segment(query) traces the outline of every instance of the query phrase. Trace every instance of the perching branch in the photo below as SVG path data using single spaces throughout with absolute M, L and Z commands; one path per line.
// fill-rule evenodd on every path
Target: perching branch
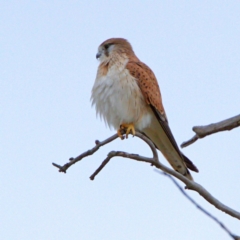
M 240 220 L 240 213 L 230 208 L 223 204 L 215 198 L 205 189 L 199 184 L 195 182 L 190 180 L 184 176 L 177 172 L 169 168 L 164 165 L 159 161 L 157 151 L 153 143 L 145 136 L 137 131 L 135 136 L 141 139 L 146 142 L 151 149 L 154 157 L 150 158 L 146 157 L 135 154 L 130 154 L 125 152 L 119 151 L 113 151 L 109 153 L 107 157 L 102 164 L 91 177 L 92 180 L 103 168 L 110 160 L 111 158 L 119 156 L 121 157 L 128 158 L 139 161 L 149 163 L 159 169 L 175 177 L 181 181 L 186 184 L 186 188 L 193 190 L 197 192 L 206 200 L 220 210 Z M 93 154 L 102 146 L 118 138 L 117 133 L 109 138 L 101 142 L 96 140 L 96 146 L 75 158 L 70 158 L 70 162 L 66 163 L 65 165 L 61 166 L 57 164 L 53 163 L 52 164 L 59 169 L 59 172 L 63 172 L 65 173 L 68 168 L 77 162 L 88 156 Z
M 159 161 L 157 151 L 154 145 L 151 140 L 144 135 L 137 131 L 135 136 L 146 142 L 150 148 L 152 152 L 153 156 L 150 158 L 146 157 L 136 154 L 132 154 L 121 151 L 112 151 L 108 154 L 106 159 L 102 163 L 98 169 L 89 177 L 93 181 L 96 176 L 106 165 L 113 157 L 122 157 L 131 159 L 143 162 L 149 163 L 153 166 L 174 177 L 186 184 L 186 189 L 193 190 L 197 192 L 207 201 L 220 210 L 231 216 L 236 218 L 240 220 L 240 213 L 236 211 L 225 205 L 215 198 L 204 188 L 199 184 L 195 182 L 190 180 L 184 176 L 177 172 L 165 166 Z M 77 162 L 88 156 L 93 154 L 102 146 L 118 138 L 117 133 L 109 138 L 101 142 L 95 140 L 96 146 L 75 158 L 69 158 L 70 162 L 66 163 L 65 165 L 61 166 L 55 163 L 51 163 L 60 170 L 58 171 L 66 173 L 68 168 Z M 223 229 L 226 231 L 236 240 L 240 238 L 235 235 L 230 234 L 229 230 Z
M 63 172 L 66 173 L 66 170 L 71 166 L 77 162 L 82 160 L 82 159 L 95 153 L 100 147 L 105 145 L 105 144 L 109 143 L 114 140 L 118 138 L 118 135 L 116 134 L 107 139 L 101 142 L 100 143 L 97 139 L 95 142 L 96 146 L 89 150 L 83 153 L 77 157 L 75 158 L 70 158 L 69 161 L 71 161 L 62 166 L 58 165 L 59 164 L 52 163 L 52 165 L 58 168 L 59 168 L 59 172 Z
M 207 136 L 217 132 L 224 131 L 228 130 L 228 131 L 232 130 L 232 129 L 240 126 L 240 115 L 237 115 L 237 116 L 224 120 L 220 122 L 204 126 L 196 126 L 191 129 L 196 133 L 191 139 L 187 141 L 182 143 L 181 146 L 183 148 L 188 146 L 196 141 L 201 138 L 203 138 Z

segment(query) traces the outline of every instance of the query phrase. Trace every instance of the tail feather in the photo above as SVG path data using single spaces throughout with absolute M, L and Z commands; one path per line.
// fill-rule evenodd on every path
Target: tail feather
M 160 129 L 156 132 L 155 130 L 148 128 L 149 129 L 144 129 L 144 134 L 153 142 L 157 149 L 161 151 L 164 156 L 168 161 L 173 168 L 175 170 L 191 180 L 193 180 L 193 179 L 188 169 L 188 165 L 193 166 L 196 168 L 193 164 L 189 164 L 192 163 L 188 158 L 186 158 L 187 160 L 185 161 L 183 156 L 180 156 L 178 152 L 174 148 L 171 143 L 168 139 L 164 132 Z
M 188 168 L 193 171 L 198 172 L 198 170 L 196 166 L 183 154 L 181 152 L 177 146 L 177 144 L 173 145 L 172 142 L 166 134 L 165 132 L 159 123 L 156 118 L 153 118 L 153 121 L 150 127 L 143 129 L 143 133 L 153 142 L 157 149 L 161 151 L 163 155 L 173 168 L 175 170 L 191 180 L 193 180 L 193 179 L 190 172 L 189 172 Z
M 193 170 L 191 171 L 199 172 L 198 168 L 193 164 L 193 162 L 182 153 L 181 152 L 184 161 L 188 169 Z
M 198 170 L 194 164 L 186 157 L 182 154 L 176 142 L 169 126 L 168 123 L 166 115 L 164 112 L 159 112 L 157 108 L 154 107 L 156 106 L 150 105 L 152 112 L 152 119 L 151 123 L 148 128 L 143 129 L 143 131 L 151 140 L 155 145 L 157 149 L 159 149 L 170 164 L 175 170 L 185 176 L 191 180 L 193 180 L 193 179 L 188 169 L 188 168 L 194 171 L 198 172 Z

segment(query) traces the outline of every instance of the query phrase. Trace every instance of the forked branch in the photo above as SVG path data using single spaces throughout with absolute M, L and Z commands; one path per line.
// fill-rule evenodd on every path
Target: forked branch
M 187 186 L 184 188 L 188 189 L 193 190 L 197 192 L 207 201 L 220 210 L 231 216 L 236 218 L 240 220 L 240 213 L 223 204 L 219 200 L 214 197 L 204 188 L 199 184 L 195 182 L 190 180 L 184 176 L 177 172 L 167 167 L 160 162 L 158 156 L 157 151 L 154 145 L 151 140 L 141 133 L 137 131 L 135 136 L 147 143 L 151 150 L 153 155 L 151 158 L 143 156 L 136 154 L 131 154 L 126 152 L 120 151 L 111 151 L 107 156 L 100 166 L 89 178 L 93 181 L 96 176 L 106 165 L 113 157 L 122 157 L 148 163 L 167 174 L 176 178 L 183 182 Z M 55 163 L 51 163 L 60 170 L 58 171 L 66 173 L 67 169 L 77 162 L 82 160 L 82 159 L 95 153 L 100 147 L 105 145 L 109 143 L 118 138 L 118 134 L 116 134 L 101 142 L 99 140 L 95 141 L 96 146 L 75 158 L 70 158 L 68 162 L 62 166 Z M 240 238 L 233 234 L 232 235 L 228 229 L 227 231 L 235 240 Z

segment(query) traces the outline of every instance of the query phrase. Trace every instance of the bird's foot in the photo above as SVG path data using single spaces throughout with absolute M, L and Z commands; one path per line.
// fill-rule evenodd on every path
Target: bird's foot
M 123 139 L 123 131 L 126 135 L 126 138 L 128 138 L 128 136 L 130 133 L 134 136 L 136 132 L 135 133 L 135 129 L 133 123 L 127 124 L 124 123 L 120 125 L 120 127 L 117 132 L 118 136 L 122 139 Z

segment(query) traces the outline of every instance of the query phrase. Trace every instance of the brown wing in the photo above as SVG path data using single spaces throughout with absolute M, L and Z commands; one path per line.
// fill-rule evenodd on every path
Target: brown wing
M 126 67 L 129 71 L 131 75 L 135 77 L 138 80 L 138 84 L 144 96 L 146 101 L 150 106 L 154 114 L 158 120 L 162 128 L 177 152 L 184 161 L 189 169 L 198 172 L 198 170 L 194 164 L 186 157 L 180 151 L 171 131 L 169 127 L 167 118 L 162 102 L 161 94 L 157 80 L 154 74 L 150 68 L 145 64 L 141 62 L 129 61 Z
M 131 75 L 135 77 L 138 81 L 138 84 L 144 96 L 147 103 L 151 105 L 158 110 L 161 115 L 161 117 L 167 121 L 166 115 L 164 109 L 162 102 L 160 90 L 155 76 L 151 69 L 148 66 L 141 62 L 129 61 L 126 67 L 129 71 Z

